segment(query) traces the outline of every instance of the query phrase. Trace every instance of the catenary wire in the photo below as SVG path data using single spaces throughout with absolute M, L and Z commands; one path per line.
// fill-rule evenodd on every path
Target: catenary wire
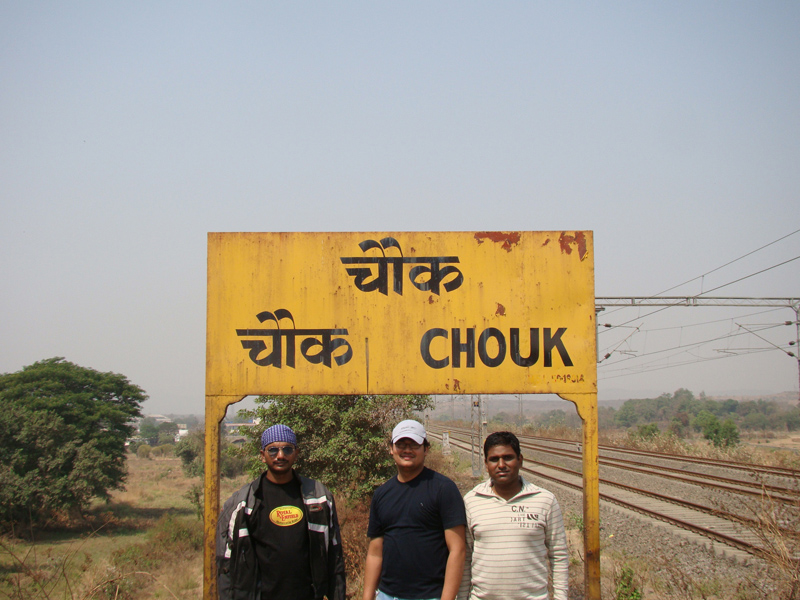
M 608 368 L 617 364 L 631 360 L 639 359 L 643 357 L 681 349 L 685 349 L 704 345 L 710 343 L 747 335 L 745 332 L 735 332 L 723 336 L 671 347 L 640 354 L 634 357 L 619 359 L 608 364 Z M 765 329 L 770 329 L 779 327 L 783 324 L 766 327 Z M 628 339 L 627 337 L 623 342 Z
M 800 228 L 760 247 L 722 265 L 684 282 L 657 293 L 649 297 L 650 299 L 654 299 L 660 296 L 694 281 L 701 279 L 710 274 L 722 269 L 766 248 L 771 246 L 779 242 L 800 232 Z M 608 315 L 612 314 L 626 307 L 622 307 L 612 311 L 606 314 Z M 702 291 L 701 295 L 707 293 Z
M 724 355 L 717 357 L 711 357 L 698 359 L 696 358 L 679 363 L 644 369 L 634 370 L 630 368 L 626 369 L 619 369 L 629 371 L 629 372 L 614 375 L 609 375 L 598 378 L 604 380 L 636 375 L 672 368 L 695 364 L 703 362 L 734 358 L 741 356 L 742 355 Z M 760 349 L 758 350 L 754 350 L 749 354 L 772 351 L 772 349 Z
M 800 259 L 800 255 L 772 266 L 750 274 L 730 282 L 721 285 L 696 295 L 686 297 L 689 298 L 698 298 L 712 292 L 736 283 L 779 267 L 794 261 Z M 683 303 L 678 303 L 666 306 L 665 306 L 646 314 L 624 322 L 619 324 L 618 326 L 622 326 L 638 320 L 643 319 L 676 306 L 683 306 Z
M 640 332 L 644 333 L 696 327 L 709 325 L 722 322 L 731 321 L 732 317 L 727 317 L 723 319 L 718 319 L 696 323 L 667 327 L 647 329 L 641 329 Z M 778 307 L 776 308 L 772 308 L 762 311 L 740 315 L 738 318 L 750 317 L 777 311 L 784 310 L 784 307 Z M 599 325 L 599 327 L 604 327 L 597 333 L 600 335 L 621 327 L 621 325 Z

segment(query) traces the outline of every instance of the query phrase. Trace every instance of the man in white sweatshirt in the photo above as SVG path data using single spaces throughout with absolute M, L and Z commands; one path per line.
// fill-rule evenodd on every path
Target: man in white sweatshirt
M 567 600 L 569 563 L 566 537 L 561 511 L 555 496 L 550 492 L 524 479 L 518 474 L 523 461 L 517 436 L 510 432 L 497 432 L 489 435 L 484 444 L 485 462 L 490 479 L 471 490 L 464 498 L 467 516 L 467 553 L 459 598 L 465 600 L 548 600 L 548 575 L 552 574 L 553 588 L 552 600 Z

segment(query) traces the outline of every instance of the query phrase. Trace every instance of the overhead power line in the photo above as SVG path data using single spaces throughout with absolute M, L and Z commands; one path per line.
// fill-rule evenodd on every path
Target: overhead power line
M 704 295 L 711 292 L 744 280 L 789 263 L 794 261 L 800 259 L 800 255 L 791 259 L 716 287 L 695 296 L 677 297 L 652 296 L 638 299 L 640 305 L 661 306 L 663 307 L 649 313 L 619 324 L 618 326 L 626 325 L 634 321 L 645 318 L 663 311 L 675 306 L 696 306 L 703 305 Z M 595 306 L 624 306 L 613 301 L 621 299 L 617 297 L 602 298 L 596 298 Z M 774 306 L 777 304 L 757 304 L 751 303 L 742 305 L 757 306 Z M 779 300 L 790 300 L 794 303 L 797 299 L 792 298 L 788 299 L 776 299 Z M 751 300 L 770 300 L 768 299 L 748 299 Z M 740 300 L 748 300 L 745 298 L 737 298 Z M 711 304 L 720 306 L 724 304 Z M 734 298 L 728 298 L 728 300 L 734 300 Z M 630 306 L 636 305 L 631 302 Z
M 662 296 L 666 293 L 711 274 L 799 233 L 798 229 L 722 265 L 652 296 L 644 297 L 599 297 L 594 301 L 598 310 L 613 307 L 617 309 L 606 313 L 606 317 L 626 307 L 656 306 L 660 308 L 615 325 L 606 325 L 606 330 L 629 326 L 636 321 L 635 331 L 627 335 L 597 362 L 602 363 L 616 353 L 630 355 L 603 365 L 603 379 L 622 377 L 712 360 L 718 360 L 740 355 L 724 349 L 725 355 L 708 358 L 692 355 L 691 359 L 664 366 L 661 358 L 657 366 L 651 361 L 647 364 L 641 365 L 641 357 L 672 352 L 677 353 L 664 358 L 669 360 L 680 354 L 692 354 L 688 348 L 697 348 L 710 343 L 727 340 L 740 335 L 745 331 L 768 343 L 772 348 L 748 350 L 752 353 L 779 350 L 797 359 L 800 377 L 800 357 L 770 341 L 744 326 L 739 325 L 739 331 L 708 340 L 675 346 L 657 351 L 634 355 L 619 349 L 637 333 L 649 333 L 642 326 L 642 321 L 651 316 L 677 306 L 762 306 L 774 308 L 791 308 L 795 313 L 795 321 L 785 321 L 785 325 L 797 325 L 797 341 L 789 343 L 800 346 L 800 298 L 730 298 L 712 297 L 708 294 L 796 261 L 799 255 L 691 296 L 671 297 Z M 632 360 L 637 367 L 608 368 Z M 610 376 L 609 371 L 622 373 Z M 756 329 L 761 332 L 770 326 Z
M 699 279 L 703 279 L 705 276 L 720 270 L 745 258 L 792 236 L 800 232 L 800 228 L 760 247 L 722 265 L 700 275 L 692 278 L 682 283 L 671 287 L 648 297 L 651 298 L 656 298 L 666 293 Z M 703 295 L 720 288 L 742 280 L 740 279 L 716 288 L 702 292 L 698 295 Z M 655 314 L 667 308 L 665 308 L 648 314 Z M 762 271 L 746 277 L 745 278 L 761 273 Z M 800 257 L 797 257 L 786 262 L 790 262 Z
M 736 332 L 717 337 L 690 343 L 684 344 L 640 354 L 634 357 L 628 357 L 610 363 L 609 366 L 613 366 L 621 363 L 640 358 L 677 350 L 683 350 L 704 345 L 709 343 L 723 341 L 748 334 L 741 332 Z M 783 326 L 783 324 L 778 325 L 771 325 L 761 330 L 771 329 Z M 750 333 L 754 333 L 744 327 L 738 326 Z M 768 342 L 776 348 L 783 351 L 780 347 Z M 611 351 L 613 353 L 619 345 Z M 627 337 L 623 342 L 627 340 Z
M 795 234 L 800 233 L 800 228 L 790 233 L 781 237 L 776 240 L 749 252 L 741 256 L 722 265 L 693 278 L 685 282 L 672 287 L 655 295 L 661 295 L 704 277 L 739 261 L 757 252 L 775 244 Z
M 707 361 L 740 356 L 741 352 L 730 352 L 730 348 L 718 351 L 727 355 L 709 358 L 693 355 L 691 359 L 683 362 L 663 365 L 663 359 L 658 361 L 657 366 L 644 365 L 640 364 L 643 357 L 671 352 L 681 354 L 689 353 L 689 348 L 696 348 L 714 342 L 726 340 L 743 335 L 745 331 L 769 344 L 772 348 L 747 350 L 750 355 L 759 352 L 778 350 L 797 360 L 798 366 L 798 374 L 800 378 L 800 359 L 795 352 L 771 342 L 748 327 L 737 323 L 739 331 L 714 338 L 688 344 L 681 344 L 655 351 L 637 354 L 618 349 L 637 333 L 648 333 L 649 330 L 643 330 L 638 326 L 629 334 L 598 360 L 598 367 L 603 369 L 603 379 L 637 375 L 653 371 Z M 650 297 L 646 298 L 620 297 L 596 298 L 596 306 L 601 308 L 605 306 L 629 307 L 644 306 L 662 306 L 662 310 L 677 306 L 721 306 L 738 307 L 765 306 L 773 308 L 791 308 L 795 313 L 795 320 L 781 323 L 761 324 L 752 327 L 758 331 L 763 331 L 783 326 L 794 325 L 797 329 L 797 340 L 788 344 L 800 346 L 800 297 L 788 298 L 703 297 L 699 296 L 687 297 Z M 612 369 L 608 368 L 631 361 L 638 361 L 634 366 Z M 625 357 L 600 366 L 615 354 L 627 354 Z M 616 327 L 606 326 L 615 329 L 642 318 L 638 317 Z M 668 361 L 675 355 L 665 357 Z M 648 316 L 660 311 L 654 311 L 644 317 Z M 620 374 L 610 375 L 620 371 L 624 371 Z
M 638 370 L 634 370 L 630 368 L 624 370 L 628 372 L 615 375 L 604 375 L 601 379 L 611 379 L 646 373 L 673 368 L 681 367 L 698 363 L 733 358 L 740 355 L 722 355 L 722 356 L 703 358 L 694 357 L 690 360 L 685 361 L 680 363 L 676 363 L 649 368 L 642 368 Z M 768 351 L 772 349 L 766 350 L 752 350 L 752 354 Z
M 697 323 L 693 323 L 668 327 L 660 327 L 644 329 L 639 328 L 641 333 L 657 332 L 662 331 L 666 331 L 678 329 L 685 329 L 698 327 L 702 327 L 719 323 L 732 321 L 732 317 L 727 317 L 722 319 L 716 319 Z M 750 317 L 774 312 L 786 307 L 781 306 L 772 309 L 744 314 L 738 316 L 739 318 Z M 612 329 L 621 327 L 609 324 L 602 324 L 598 323 L 598 327 L 604 327 L 598 332 L 601 334 L 605 333 Z

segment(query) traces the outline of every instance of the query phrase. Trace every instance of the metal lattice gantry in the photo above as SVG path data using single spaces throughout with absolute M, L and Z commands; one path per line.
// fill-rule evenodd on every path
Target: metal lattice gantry
M 608 307 L 662 306 L 716 306 L 739 307 L 784 307 L 792 309 L 797 313 L 800 309 L 800 298 L 773 298 L 722 297 L 685 296 L 657 296 L 653 297 L 596 297 L 595 306 L 604 309 Z

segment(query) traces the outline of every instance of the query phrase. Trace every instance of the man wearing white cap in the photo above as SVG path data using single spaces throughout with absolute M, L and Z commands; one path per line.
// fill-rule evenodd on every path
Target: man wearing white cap
M 363 600 L 428 600 L 432 599 L 454 600 L 459 588 L 465 557 L 465 533 L 466 515 L 463 501 L 457 486 L 448 478 L 424 466 L 424 462 L 430 446 L 424 427 L 415 420 L 405 420 L 393 429 L 389 450 L 399 473 L 376 490 L 371 503 L 368 533 L 370 539 L 366 563 Z

